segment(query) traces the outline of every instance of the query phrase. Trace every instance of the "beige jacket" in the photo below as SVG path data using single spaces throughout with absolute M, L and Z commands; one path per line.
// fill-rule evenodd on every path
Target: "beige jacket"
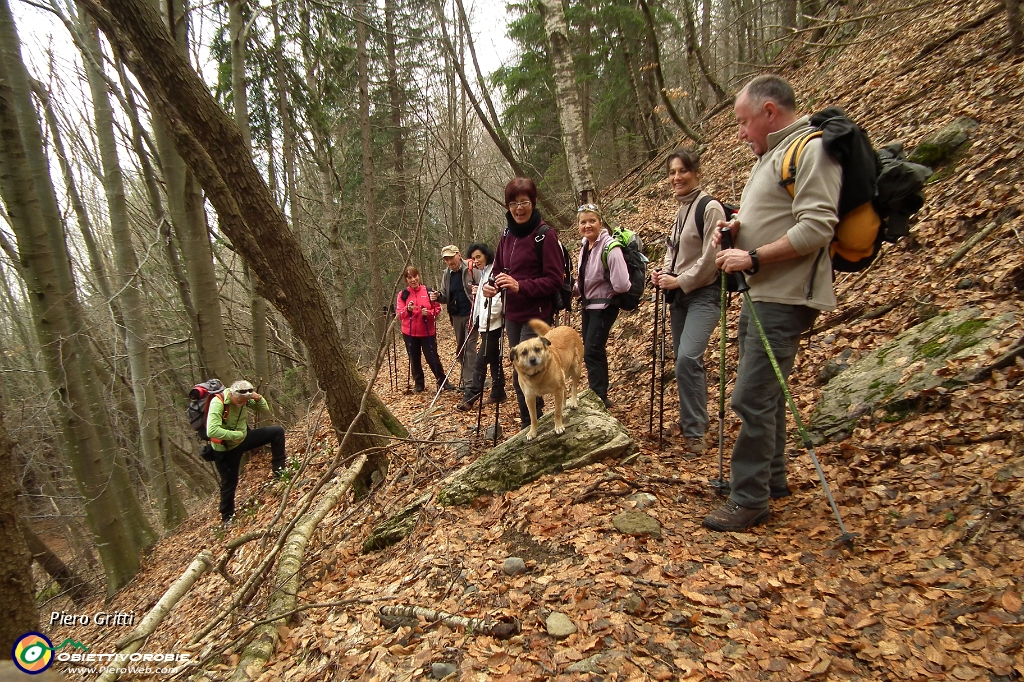
M 715 261 L 718 248 L 713 245 L 713 236 L 716 230 L 717 221 L 724 220 L 724 213 L 718 201 L 710 201 L 705 209 L 704 224 L 704 237 L 702 241 L 696 225 L 695 207 L 700 198 L 708 195 L 700 189 L 696 189 L 681 200 L 667 243 L 666 253 L 663 265 L 663 272 L 675 275 L 681 291 L 686 294 L 714 283 L 717 278 L 717 267 Z
M 827 155 L 819 138 L 808 143 L 802 154 L 795 179 L 795 197 L 791 198 L 786 188 L 780 185 L 782 161 L 789 144 L 810 125 L 808 117 L 803 117 L 791 125 L 768 136 L 768 151 L 758 159 L 743 190 L 738 217 L 740 225 L 735 248 L 750 250 L 773 242 L 787 235 L 793 247 L 801 256 L 793 259 L 761 265 L 757 274 L 747 276 L 751 298 L 756 301 L 808 306 L 821 311 L 833 310 L 836 306 L 828 248 L 838 221 L 837 209 L 842 179 L 841 166 Z

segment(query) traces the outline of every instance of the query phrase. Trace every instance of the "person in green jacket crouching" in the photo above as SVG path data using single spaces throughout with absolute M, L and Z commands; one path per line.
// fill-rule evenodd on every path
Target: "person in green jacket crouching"
M 279 474 L 286 467 L 285 444 L 285 430 L 278 425 L 249 429 L 247 423 L 250 408 L 259 413 L 270 413 L 270 408 L 265 398 L 257 393 L 250 382 L 239 379 L 222 393 L 211 400 L 207 420 L 207 434 L 214 450 L 218 452 L 215 464 L 221 479 L 219 509 L 223 525 L 229 523 L 234 515 L 234 501 L 238 480 L 241 457 L 244 453 L 270 443 L 272 456 L 271 465 L 274 475 Z

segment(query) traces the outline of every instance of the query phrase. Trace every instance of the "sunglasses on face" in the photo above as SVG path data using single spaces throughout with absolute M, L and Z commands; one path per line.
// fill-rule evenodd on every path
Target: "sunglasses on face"
M 237 390 L 233 392 L 236 393 L 240 395 L 246 395 L 254 393 L 254 389 L 240 389 L 242 390 Z

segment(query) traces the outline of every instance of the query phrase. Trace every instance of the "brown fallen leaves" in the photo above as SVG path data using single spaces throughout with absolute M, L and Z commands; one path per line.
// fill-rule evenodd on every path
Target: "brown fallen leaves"
M 414 534 L 394 547 L 365 556 L 358 549 L 370 527 L 476 456 L 483 445 L 472 440 L 477 415 L 454 412 L 458 394 L 443 393 L 433 416 L 417 421 L 433 396 L 405 394 L 402 361 L 395 391 L 382 380 L 380 393 L 418 439 L 433 431 L 434 444 L 394 444 L 386 496 L 346 502 L 318 528 L 304 564 L 300 603 L 358 602 L 302 611 L 281 628 L 281 645 L 260 680 L 426 680 L 434 663 L 451 663 L 464 680 L 606 679 L 611 680 L 804 679 L 1011 680 L 1024 676 L 1021 560 L 1024 555 L 1024 366 L 995 370 L 985 381 L 914 396 L 906 413 L 865 415 L 849 439 L 817 450 L 845 523 L 860 536 L 852 548 L 832 546 L 839 531 L 799 440 L 789 442 L 791 497 L 773 502 L 770 521 L 749 533 L 715 533 L 700 526 L 702 516 L 720 502 L 705 482 L 717 476 L 716 443 L 701 458 L 689 458 L 678 435 L 657 452 L 657 438 L 647 440 L 651 303 L 635 313 L 621 316 L 610 341 L 613 412 L 641 441 L 641 455 L 627 466 L 609 462 L 542 479 L 520 490 L 457 508 L 426 507 Z M 993 360 L 1020 338 L 1024 143 L 1016 132 L 1024 86 L 1024 65 L 999 56 L 1000 29 L 987 25 L 936 51 L 904 77 L 890 75 L 916 53 L 918 41 L 935 39 L 984 3 L 966 2 L 920 16 L 905 42 L 884 39 L 884 26 L 870 27 L 839 55 L 790 74 L 801 98 L 839 103 L 867 125 L 877 144 L 898 138 L 913 143 L 957 115 L 973 115 L 981 124 L 960 166 L 930 188 L 911 243 L 887 247 L 881 262 L 867 274 L 839 276 L 840 309 L 817 320 L 819 331 L 805 341 L 791 384 L 805 418 L 818 400 L 820 368 L 847 349 L 852 362 L 934 311 L 974 304 L 989 314 L 1015 313 L 1019 323 L 986 351 Z M 189 649 L 182 644 L 230 595 L 232 586 L 213 574 L 195 586 L 143 650 L 190 651 L 215 680 L 229 676 L 251 622 L 264 617 L 267 585 L 209 640 Z M 158 545 L 138 580 L 116 597 L 116 609 L 143 611 L 181 571 L 200 546 L 223 547 L 224 537 L 210 530 L 216 513 L 210 501 L 178 533 Z M 741 187 L 752 160 L 734 141 L 734 124 L 726 111 L 709 124 L 704 184 L 727 200 Z M 421 606 L 467 617 L 521 620 L 523 633 L 504 641 L 420 619 L 387 631 L 374 614 L 382 604 Z M 634 175 L 622 187 L 638 210 L 618 220 L 657 245 L 675 210 L 664 188 Z M 280 489 L 263 481 L 260 455 L 244 476 L 238 497 L 250 511 L 228 537 L 267 524 L 280 500 Z M 658 503 L 643 509 L 662 524 L 662 539 L 620 536 L 610 518 L 636 505 L 637 492 L 654 494 Z M 290 448 L 309 440 L 314 472 L 331 441 L 325 424 L 310 424 L 289 435 Z M 966 238 L 994 219 L 1005 225 L 947 270 L 937 268 Z M 554 610 L 566 614 L 579 630 L 561 642 L 546 635 L 545 618 Z M 263 550 L 255 541 L 240 548 L 228 568 L 238 577 L 257 564 Z M 50 632 L 51 637 L 74 636 L 100 651 L 121 633 L 79 630 Z M 717 430 L 717 334 L 708 356 L 712 435 Z M 900 305 L 874 319 L 841 316 L 850 305 L 879 310 L 894 300 Z M 526 560 L 527 573 L 506 577 L 500 566 L 511 555 Z M 455 353 L 448 328 L 442 325 L 441 354 L 446 364 Z M 505 433 L 514 432 L 515 402 L 500 410 Z M 676 398 L 670 376 L 665 399 L 667 423 L 672 423 Z M 739 426 L 731 412 L 726 417 L 726 454 Z M 731 331 L 727 379 L 735 374 L 735 332 Z M 952 378 L 967 369 L 954 364 L 941 370 Z

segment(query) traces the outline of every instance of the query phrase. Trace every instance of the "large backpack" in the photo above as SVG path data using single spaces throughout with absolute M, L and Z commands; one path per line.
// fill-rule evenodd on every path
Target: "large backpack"
M 615 248 L 621 248 L 629 276 L 630 288 L 625 292 L 613 295 L 608 301 L 612 304 L 618 306 L 621 310 L 632 311 L 637 309 L 643 296 L 647 277 L 647 259 L 643 252 L 642 241 L 637 233 L 621 228 L 617 228 L 611 232 L 612 239 L 602 252 L 601 257 L 606 279 L 610 281 L 610 273 L 608 263 L 609 253 Z
M 553 296 L 553 302 L 554 306 L 553 313 L 555 315 L 563 310 L 571 310 L 574 283 L 570 255 L 562 243 L 558 241 L 558 245 L 562 255 L 563 263 L 563 277 L 561 287 Z M 546 225 L 541 225 L 534 240 L 536 256 L 542 272 L 544 268 L 543 245 L 546 233 L 551 229 Z
M 219 379 L 211 379 L 193 386 L 189 394 L 190 402 L 185 412 L 192 428 L 200 440 L 210 441 L 206 431 L 207 425 L 207 418 L 210 403 L 215 396 L 223 394 L 225 387 Z
M 783 159 L 780 184 L 793 196 L 797 169 L 804 149 L 811 140 L 820 137 L 827 153 L 842 166 L 843 179 L 838 208 L 839 221 L 829 251 L 833 269 L 842 272 L 855 272 L 867 268 L 875 259 L 883 241 L 893 243 L 908 233 L 910 216 L 924 205 L 923 185 L 932 172 L 930 168 L 904 160 L 901 143 L 892 144 L 875 151 L 865 131 L 836 107 L 830 107 L 812 116 L 810 121 L 813 128 L 793 141 L 787 149 Z

